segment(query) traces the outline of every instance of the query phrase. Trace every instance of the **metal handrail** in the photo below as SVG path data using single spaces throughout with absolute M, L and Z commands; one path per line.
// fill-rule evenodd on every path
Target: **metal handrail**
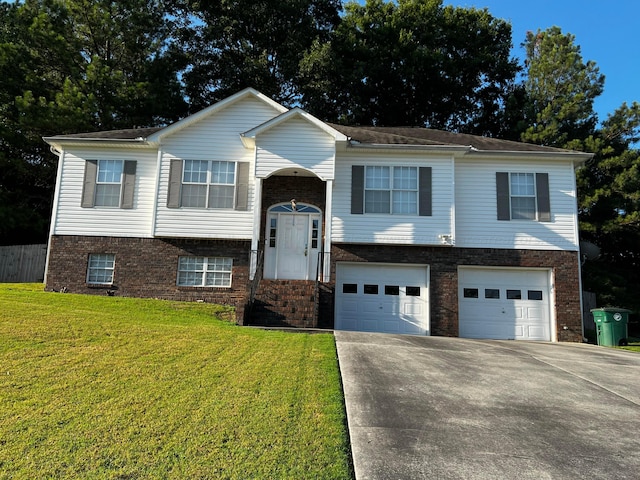
M 250 283 L 249 298 L 249 310 L 253 307 L 254 302 L 256 293 L 263 273 L 264 257 L 264 250 L 250 250 L 249 269 L 253 264 L 254 257 L 256 261 L 256 267 L 253 278 Z

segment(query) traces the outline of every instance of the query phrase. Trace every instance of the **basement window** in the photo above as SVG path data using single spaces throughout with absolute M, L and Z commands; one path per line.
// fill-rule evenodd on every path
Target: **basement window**
M 233 258 L 220 257 L 205 257 L 184 256 L 179 257 L 177 286 L 204 287 L 231 287 Z
M 88 284 L 99 285 L 111 285 L 113 282 L 113 278 L 115 263 L 115 254 L 90 254 L 88 259 L 87 282 Z

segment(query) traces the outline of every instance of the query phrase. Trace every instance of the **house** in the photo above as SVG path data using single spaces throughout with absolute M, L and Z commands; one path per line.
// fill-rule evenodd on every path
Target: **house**
M 168 127 L 64 135 L 45 138 L 59 158 L 46 276 L 47 290 L 215 302 L 236 306 L 238 322 L 479 338 L 569 341 L 582 341 L 580 268 L 575 169 L 589 158 L 588 154 L 520 143 L 420 128 L 349 127 L 325 123 L 299 108 L 289 110 L 253 89 L 246 89 Z

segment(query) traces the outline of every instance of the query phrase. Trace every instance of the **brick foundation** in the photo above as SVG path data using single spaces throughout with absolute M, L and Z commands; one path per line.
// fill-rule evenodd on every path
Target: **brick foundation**
M 109 289 L 119 296 L 145 297 L 191 301 L 200 300 L 236 306 L 236 318 L 242 320 L 247 294 L 250 241 L 125 238 L 76 236 L 54 236 L 51 241 L 46 290 L 65 289 L 74 293 L 105 294 Z M 336 262 L 378 262 L 428 264 L 430 268 L 431 333 L 435 335 L 458 336 L 458 266 L 482 266 L 548 268 L 552 270 L 555 289 L 555 312 L 558 341 L 582 341 L 578 257 L 578 252 L 523 250 L 471 249 L 440 247 L 404 247 L 385 245 L 352 245 L 338 244 L 331 247 L 331 283 L 318 285 L 318 317 L 314 326 L 305 321 L 305 326 L 332 328 L 334 324 L 334 299 Z M 233 257 L 232 288 L 180 287 L 176 285 L 178 258 L 182 255 Z M 114 253 L 116 257 L 113 287 L 91 286 L 86 283 L 87 264 L 89 253 Z
M 119 296 L 160 298 L 187 301 L 203 301 L 235 306 L 242 311 L 244 307 L 248 274 L 250 241 L 203 240 L 74 236 L 52 236 L 46 283 L 46 289 L 50 291 L 65 289 L 69 292 L 105 295 L 108 290 Z M 232 284 L 231 288 L 197 287 L 181 287 L 176 285 L 178 257 L 184 255 L 233 257 Z M 86 283 L 88 258 L 90 253 L 103 253 L 116 254 L 113 286 L 95 286 Z

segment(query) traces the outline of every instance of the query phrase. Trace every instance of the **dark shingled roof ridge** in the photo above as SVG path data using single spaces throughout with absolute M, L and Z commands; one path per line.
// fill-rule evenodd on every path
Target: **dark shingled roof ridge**
M 447 132 L 441 130 L 418 127 L 388 127 L 366 126 L 350 126 L 328 123 L 328 125 L 350 138 L 350 140 L 364 144 L 387 145 L 442 146 L 455 146 L 472 147 L 480 151 L 570 153 L 574 151 L 551 147 L 467 134 Z M 140 128 L 81 133 L 55 136 L 50 138 L 71 140 L 72 139 L 101 140 L 129 140 L 144 139 L 166 127 L 149 127 L 147 128 Z
M 161 130 L 166 127 L 149 127 L 145 128 L 138 128 L 104 131 L 81 133 L 62 135 L 58 135 L 50 138 L 65 139 L 72 139 L 123 140 L 134 140 L 140 138 L 144 139 L 153 134 Z
M 374 144 L 383 145 L 387 144 L 414 145 L 425 145 L 470 146 L 478 150 L 485 151 L 543 152 L 554 153 L 567 153 L 573 151 L 569 150 L 526 143 L 467 134 L 457 133 L 419 127 L 387 127 L 365 126 L 345 126 L 337 124 L 328 124 L 333 128 L 354 140 L 363 144 Z

